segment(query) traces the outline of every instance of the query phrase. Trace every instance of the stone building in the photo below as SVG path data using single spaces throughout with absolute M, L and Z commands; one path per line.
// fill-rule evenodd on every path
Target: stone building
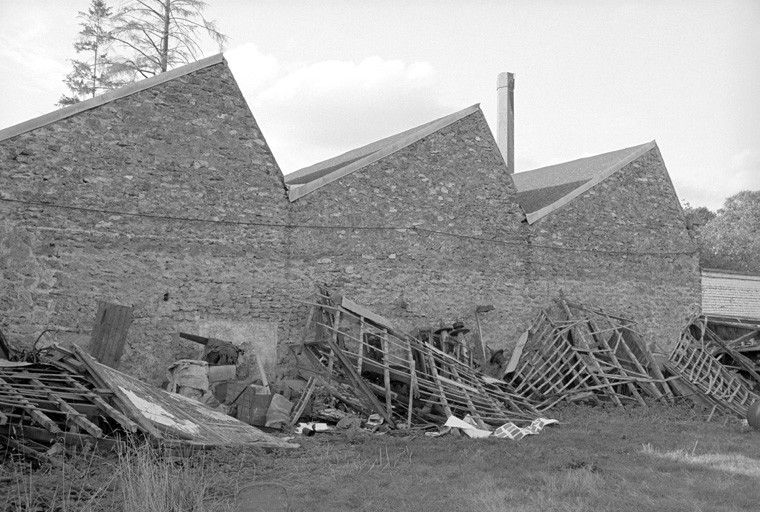
M 159 381 L 170 361 L 196 353 L 198 347 L 177 337 L 181 330 L 254 344 L 272 366 L 277 345 L 299 338 L 315 283 L 326 283 L 408 329 L 456 319 L 470 320 L 477 305 L 492 304 L 495 309 L 482 318 L 484 340 L 493 347 L 508 346 L 528 326 L 532 317 L 562 290 L 567 297 L 639 320 L 649 340 L 664 346 L 672 341 L 689 307 L 700 300 L 698 257 L 659 151 L 654 143 L 512 176 L 481 111 L 476 105 L 284 177 L 222 56 L 215 56 L 0 131 L 0 327 L 14 343 L 31 344 L 44 329 L 54 329 L 57 340 L 87 345 L 98 299 L 136 307 L 121 367 L 137 375 Z

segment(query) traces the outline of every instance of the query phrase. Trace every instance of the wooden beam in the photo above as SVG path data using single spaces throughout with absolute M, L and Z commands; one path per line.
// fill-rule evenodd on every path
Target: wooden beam
M 149 434 L 157 439 L 164 439 L 163 435 L 137 408 L 118 386 L 113 386 L 107 378 L 105 378 L 97 367 L 97 363 L 91 356 L 87 354 L 77 345 L 73 345 L 73 348 L 80 361 L 86 366 L 88 371 L 98 380 L 102 387 L 106 387 L 112 391 L 119 404 L 140 427 Z
M 311 376 L 308 381 L 304 391 L 293 409 L 289 423 L 292 426 L 296 424 L 300 418 L 311 397 L 316 385 L 316 376 Z
M 344 368 L 349 377 L 358 388 L 371 405 L 374 410 L 380 414 L 391 428 L 395 428 L 395 423 L 392 417 L 386 410 L 384 406 L 380 403 L 372 390 L 363 379 L 356 371 L 356 369 L 351 362 L 333 340 L 328 336 L 326 340 L 336 358 Z
M 102 411 L 118 423 L 128 432 L 135 433 L 138 429 L 138 425 L 110 405 L 100 396 L 94 391 L 90 390 L 69 376 L 66 376 L 70 385 L 75 388 L 91 401 Z M 113 395 L 113 393 L 109 388 L 108 393 Z
M 33 420 L 43 426 L 51 432 L 57 434 L 63 432 L 54 421 L 44 413 L 37 409 L 37 407 L 25 397 L 14 389 L 12 385 L 0 377 L 0 389 L 4 389 L 8 394 L 12 396 L 17 403 L 31 416 Z
M 125 306 L 103 302 L 99 302 L 90 343 L 90 353 L 101 363 L 114 368 L 118 368 L 118 364 L 123 352 L 129 327 L 132 321 L 132 307 Z

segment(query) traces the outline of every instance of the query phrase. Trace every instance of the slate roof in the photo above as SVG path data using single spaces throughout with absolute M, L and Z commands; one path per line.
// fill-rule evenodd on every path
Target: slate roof
M 214 65 L 226 62 L 222 54 L 218 54 L 165 72 L 105 93 L 100 95 L 23 122 L 0 130 L 0 141 L 22 134 L 97 107 L 121 98 L 131 95 L 174 79 Z
M 566 204 L 655 147 L 657 143 L 654 141 L 615 151 L 562 163 L 512 175 L 517 194 L 516 200 L 525 212 L 527 220 L 531 224 Z
M 703 269 L 701 273 L 702 295 L 702 313 L 706 315 L 742 319 L 760 320 L 760 276 L 717 269 Z
M 337 180 L 371 164 L 416 142 L 480 110 L 479 104 L 475 104 L 462 110 L 369 144 L 324 161 L 299 170 L 284 176 L 290 201 L 294 201 L 333 181 Z

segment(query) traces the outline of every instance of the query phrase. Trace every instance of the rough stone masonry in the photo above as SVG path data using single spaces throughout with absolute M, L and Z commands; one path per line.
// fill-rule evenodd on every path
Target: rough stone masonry
M 136 306 L 121 367 L 132 374 L 158 382 L 172 360 L 197 354 L 197 345 L 178 339 L 178 331 L 233 337 L 268 354 L 269 368 L 275 363 L 275 345 L 298 338 L 305 320 L 314 282 L 328 284 L 408 329 L 471 318 L 477 304 L 493 304 L 496 309 L 482 318 L 485 341 L 495 347 L 509 346 L 529 324 L 533 316 L 562 290 L 567 298 L 639 320 L 648 339 L 664 347 L 673 341 L 691 305 L 700 301 L 698 257 L 661 157 L 656 148 L 560 210 L 529 226 L 515 198 L 515 189 L 481 110 L 383 159 L 290 203 L 279 167 L 224 60 L 0 141 L 0 326 L 13 342 L 30 345 L 43 329 L 57 329 L 56 339 L 86 346 L 98 299 Z

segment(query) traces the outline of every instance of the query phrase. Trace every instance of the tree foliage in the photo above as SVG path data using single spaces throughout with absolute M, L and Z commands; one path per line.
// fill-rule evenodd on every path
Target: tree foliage
M 74 45 L 77 54 L 84 54 L 83 59 L 71 59 L 73 70 L 65 77 L 64 82 L 70 91 L 70 95 L 62 95 L 57 105 L 62 106 L 76 103 L 89 97 L 93 97 L 104 90 L 111 89 L 122 84 L 114 75 L 114 71 L 108 52 L 111 45 L 110 20 L 112 12 L 103 0 L 92 0 L 89 9 L 85 12 L 79 12 L 77 16 L 81 19 L 79 36 Z
M 202 43 L 204 38 L 209 38 L 222 48 L 228 38 L 219 31 L 214 21 L 207 20 L 203 13 L 207 4 L 201 0 L 132 0 L 122 7 L 114 17 L 114 29 L 111 36 L 119 46 L 121 56 L 117 61 L 119 72 L 133 79 L 152 76 L 166 71 L 174 66 L 197 60 L 202 54 Z
M 695 232 L 700 245 L 702 266 L 708 268 L 716 268 L 754 273 L 760 273 L 760 191 L 744 191 L 727 198 L 722 209 L 718 209 L 718 213 Z

